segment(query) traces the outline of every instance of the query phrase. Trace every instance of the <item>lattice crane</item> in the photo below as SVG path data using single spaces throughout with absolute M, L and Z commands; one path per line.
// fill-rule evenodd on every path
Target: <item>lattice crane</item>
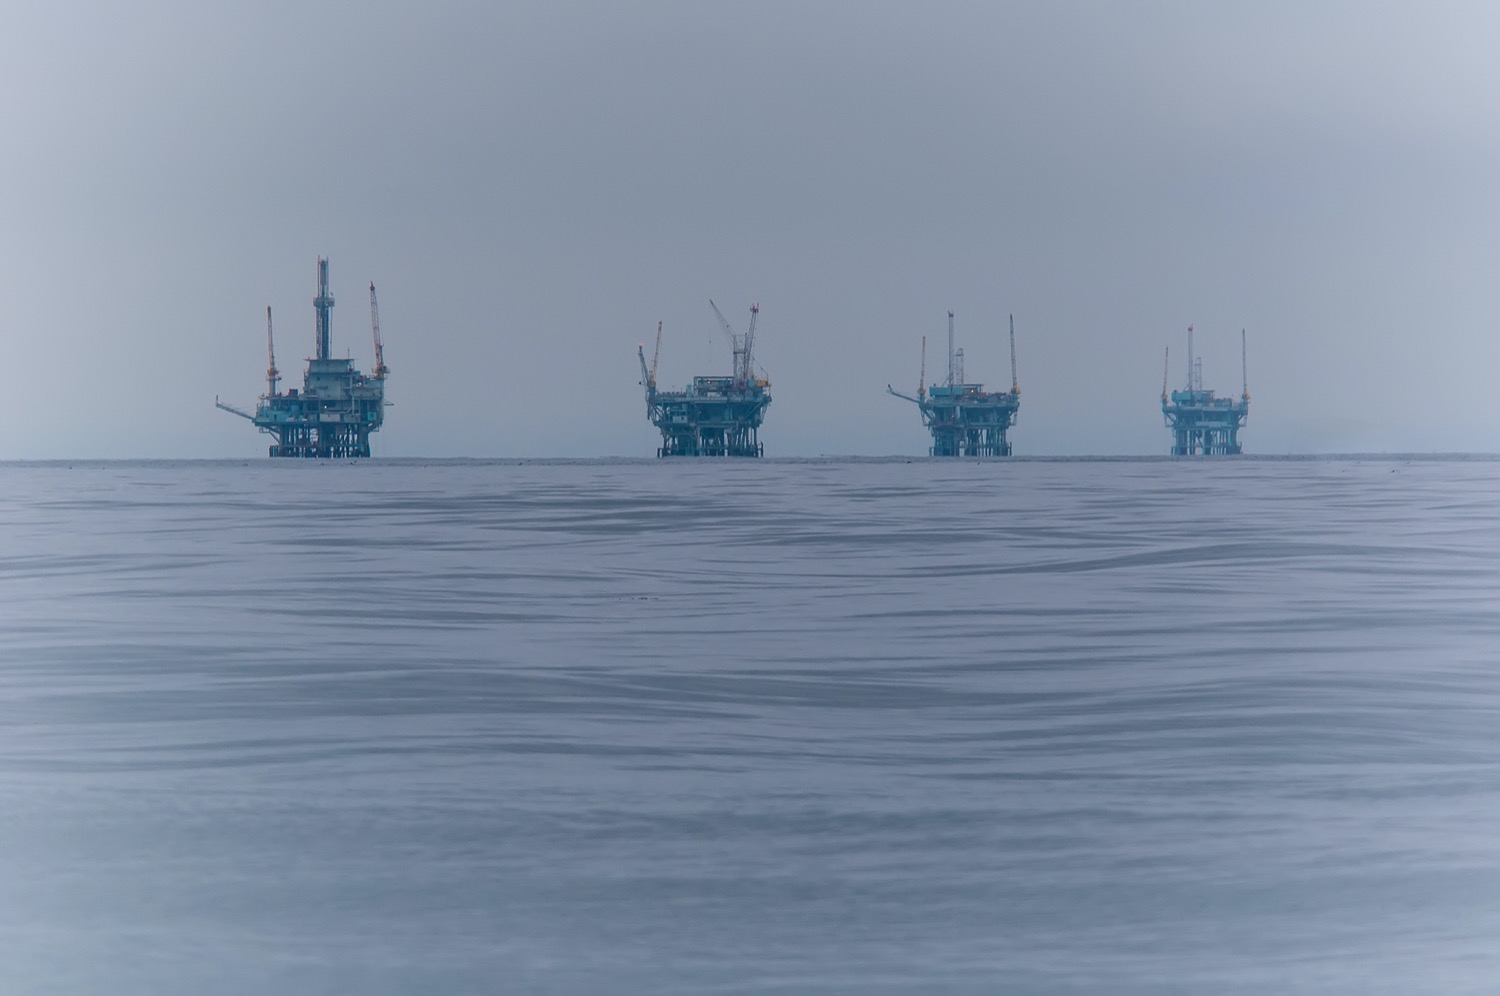
M 1012 380 L 1011 394 L 1015 395 L 1019 395 L 1019 390 L 1017 373 L 1015 339 L 1014 328 L 1014 319 L 1013 314 L 1009 316 L 1009 339 Z
M 374 378 L 384 380 L 389 371 L 383 360 L 383 344 L 381 335 L 375 284 L 371 282 L 369 286 L 372 328 L 375 359 L 375 365 L 371 373 Z
M 710 304 L 724 332 L 729 339 L 733 350 L 733 375 L 736 382 L 742 386 L 753 383 L 753 343 L 758 317 L 759 308 L 757 303 L 751 306 L 751 317 L 748 331 L 743 334 L 737 333 L 710 298 Z
M 267 314 L 267 341 L 268 345 L 267 396 L 271 398 L 278 396 L 278 386 L 280 377 L 274 355 L 274 344 L 272 324 L 272 307 L 268 305 L 266 310 Z
M 659 320 L 656 336 L 653 357 L 649 372 L 649 386 L 654 390 L 657 383 L 657 375 L 662 337 L 663 323 Z
M 753 346 L 758 320 L 759 304 L 752 304 L 750 321 L 744 339 L 743 370 L 738 373 L 739 379 L 748 384 L 753 381 Z

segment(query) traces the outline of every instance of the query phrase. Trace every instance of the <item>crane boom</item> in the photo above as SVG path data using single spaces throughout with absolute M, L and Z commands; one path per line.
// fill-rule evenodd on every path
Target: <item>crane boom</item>
M 662 336 L 663 323 L 659 320 L 656 337 L 652 363 L 651 364 L 647 381 L 650 388 L 655 389 L 657 381 L 657 373 L 658 369 Z
M 1170 348 L 1168 345 L 1164 351 L 1164 370 L 1162 396 L 1163 403 L 1168 399 L 1169 354 Z
M 895 391 L 892 385 L 888 384 L 888 393 L 896 397 L 910 401 L 920 406 L 923 402 L 917 398 L 906 395 L 900 392 Z
M 751 315 L 747 331 L 743 341 L 743 354 L 742 358 L 743 370 L 739 375 L 740 379 L 747 384 L 753 379 L 753 344 L 758 320 L 759 308 L 758 304 L 752 304 L 750 309 Z
M 254 420 L 254 416 L 236 407 L 224 403 L 216 396 L 214 405 L 218 408 L 252 421 Z
M 714 303 L 712 299 L 708 299 L 710 304 L 722 329 L 730 341 L 732 348 L 738 350 L 738 337 L 733 328 Z
M 1011 393 L 1016 395 L 1020 394 L 1018 385 L 1015 344 L 1014 325 L 1014 319 L 1013 314 L 1009 316 L 1009 328 L 1010 356 L 1012 372 L 1012 384 Z
M 649 413 L 652 399 L 655 389 L 653 378 L 648 370 L 644 356 L 644 343 L 640 342 L 638 346 L 638 355 L 642 376 L 642 384 L 644 388 Z
M 267 377 L 267 397 L 276 397 L 278 393 L 279 375 L 274 356 L 274 343 L 272 325 L 272 307 L 268 305 L 266 310 L 267 316 L 268 362 Z
M 369 286 L 373 342 L 375 355 L 375 366 L 371 374 L 377 379 L 384 379 L 389 371 L 383 360 L 383 344 L 381 334 L 375 285 L 372 281 Z
M 919 382 L 918 399 L 925 398 L 926 393 L 925 384 L 925 358 L 926 340 L 927 338 L 924 334 L 921 339 L 921 364 L 919 378 Z
M 758 316 L 758 305 L 751 305 L 751 323 L 748 332 L 742 336 L 736 332 L 711 299 L 710 304 L 724 332 L 729 339 L 733 350 L 733 376 L 736 383 L 742 386 L 751 382 L 751 365 L 750 354 L 755 326 Z
M 1242 399 L 1248 402 L 1250 398 L 1248 390 L 1247 359 L 1245 330 L 1242 328 Z

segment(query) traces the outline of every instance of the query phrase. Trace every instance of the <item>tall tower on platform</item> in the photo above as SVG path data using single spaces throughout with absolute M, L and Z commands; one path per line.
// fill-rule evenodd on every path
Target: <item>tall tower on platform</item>
M 268 356 L 267 387 L 253 414 L 215 399 L 216 407 L 252 421 L 263 432 L 270 434 L 274 441 L 269 450 L 270 457 L 354 458 L 371 456 L 369 436 L 383 425 L 385 367 L 373 283 L 371 287 L 372 328 L 377 366 L 369 377 L 353 367 L 353 359 L 331 357 L 331 310 L 335 303 L 329 289 L 329 262 L 320 256 L 317 261 L 317 294 L 313 300 L 315 312 L 315 357 L 309 358 L 302 389 L 278 390 L 279 372 L 276 368 L 269 307 L 267 311 Z
M 1015 422 L 1019 407 L 1019 390 L 1016 372 L 1014 320 L 1010 319 L 1010 351 L 1012 382 L 1010 391 L 986 392 L 981 383 L 967 383 L 964 378 L 962 349 L 955 349 L 954 312 L 948 313 L 948 371 L 944 382 L 927 389 L 925 382 L 925 335 L 922 340 L 922 365 L 917 397 L 913 397 L 897 392 L 888 384 L 888 393 L 918 405 L 924 425 L 932 435 L 930 455 L 950 457 L 967 456 L 1009 456 L 1012 452 L 1007 431 Z
M 319 257 L 317 261 L 317 295 L 313 300 L 315 310 L 316 350 L 316 359 L 321 361 L 330 359 L 331 337 L 331 311 L 334 306 L 335 301 L 329 290 L 329 264 L 326 258 Z
M 653 360 L 648 369 L 644 356 L 644 342 L 638 349 L 648 417 L 663 435 L 657 456 L 705 456 L 762 457 L 764 448 L 758 439 L 758 431 L 770 402 L 769 380 L 756 374 L 753 352 L 759 310 L 758 305 L 751 305 L 749 324 L 744 334 L 736 331 L 710 299 L 710 306 L 730 343 L 733 357 L 732 376 L 696 376 L 684 391 L 659 391 L 656 379 L 662 330 L 659 322 Z
M 1185 389 L 1168 392 L 1169 350 L 1166 355 L 1161 401 L 1165 424 L 1173 433 L 1172 455 L 1234 455 L 1242 452 L 1237 433 L 1246 425 L 1250 398 L 1247 375 L 1245 333 L 1242 329 L 1242 394 L 1239 399 L 1216 397 L 1214 392 L 1203 388 L 1201 360 L 1193 354 L 1193 328 L 1190 324 L 1188 328 L 1188 377 Z

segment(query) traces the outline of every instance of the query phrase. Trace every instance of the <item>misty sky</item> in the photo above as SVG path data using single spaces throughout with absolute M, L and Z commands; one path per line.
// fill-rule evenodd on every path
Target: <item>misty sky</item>
M 916 389 L 920 335 L 930 335 L 929 371 L 940 366 L 946 310 L 954 309 L 970 380 L 1007 385 L 1006 315 L 1015 314 L 1023 405 L 1012 439 L 1017 455 L 1167 452 L 1159 405 L 1164 345 L 1180 382 L 1186 325 L 1194 324 L 1207 387 L 1239 391 L 1239 329 L 1248 329 L 1251 418 L 1242 438 L 1247 452 L 1498 450 L 1500 355 L 1499 9 L 1490 4 L 1226 3 L 389 2 L 23 3 L 8 4 L 0 38 L 1 316 L 9 377 L 0 413 L 0 458 L 263 456 L 270 439 L 213 406 L 214 395 L 248 407 L 264 388 L 264 306 L 276 308 L 279 365 L 294 386 L 313 341 L 314 259 L 332 259 L 334 352 L 371 366 L 367 282 L 378 283 L 392 407 L 374 445 L 377 456 L 651 456 L 660 438 L 645 418 L 635 349 L 664 320 L 663 387 L 731 365 L 707 298 L 738 323 L 760 302 L 757 352 L 775 396 L 761 436 L 767 455 L 925 453 L 929 441 L 912 406 L 883 392 Z

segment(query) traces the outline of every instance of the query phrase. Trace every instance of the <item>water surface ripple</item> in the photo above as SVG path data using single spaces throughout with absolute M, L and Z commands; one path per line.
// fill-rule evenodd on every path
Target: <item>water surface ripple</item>
M 7 464 L 0 475 L 0 991 L 24 993 L 1038 993 L 1493 992 L 1500 976 L 1500 462 L 1389 460 L 1083 461 L 487 462 Z

